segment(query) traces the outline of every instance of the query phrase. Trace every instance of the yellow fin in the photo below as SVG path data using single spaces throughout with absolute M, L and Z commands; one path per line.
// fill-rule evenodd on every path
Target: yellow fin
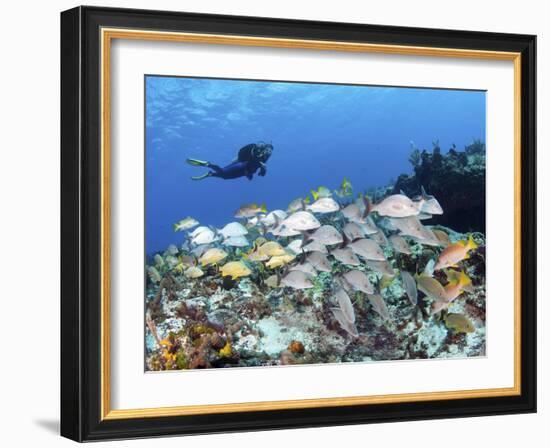
M 317 200 L 317 199 L 319 195 L 315 190 L 310 190 L 313 197 L 314 201 Z

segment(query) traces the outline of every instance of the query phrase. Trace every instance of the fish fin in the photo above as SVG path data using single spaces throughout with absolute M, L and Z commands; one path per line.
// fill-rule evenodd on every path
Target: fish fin
M 305 203 L 308 204 L 312 201 L 310 199 L 308 195 L 304 200 Z
M 341 246 L 340 244 L 340 248 L 345 248 L 350 242 L 349 238 L 343 233 L 342 232 L 342 236 L 343 240 Z
M 428 196 L 422 184 L 421 186 L 421 195 L 423 199 L 427 200 L 428 198 Z
M 319 195 L 315 190 L 310 190 L 310 191 L 312 195 L 314 200 L 318 200 L 317 199 Z
M 266 203 L 263 203 L 260 208 L 261 212 L 265 213 L 267 212 Z
M 300 232 L 303 238 L 302 239 L 302 247 L 308 244 L 314 240 L 311 237 L 311 233 L 307 231 L 302 231 Z
M 363 214 L 363 218 L 365 219 L 371 212 L 373 208 L 373 206 L 371 202 L 369 197 L 366 195 L 362 198 L 365 206 L 365 210 Z

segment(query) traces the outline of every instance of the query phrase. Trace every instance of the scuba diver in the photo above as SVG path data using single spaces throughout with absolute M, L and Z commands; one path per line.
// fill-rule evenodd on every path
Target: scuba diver
M 186 160 L 189 165 L 204 167 L 211 169 L 206 173 L 199 176 L 194 176 L 190 178 L 193 180 L 201 180 L 210 177 L 218 177 L 224 179 L 235 179 L 241 177 L 246 177 L 251 181 L 254 175 L 259 169 L 259 176 L 265 176 L 267 169 L 265 164 L 271 155 L 274 147 L 270 144 L 260 142 L 246 145 L 239 150 L 237 158 L 232 161 L 229 165 L 222 167 L 209 162 L 190 158 Z

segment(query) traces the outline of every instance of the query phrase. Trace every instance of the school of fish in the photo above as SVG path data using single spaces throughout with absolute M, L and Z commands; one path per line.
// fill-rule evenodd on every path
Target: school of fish
M 354 195 L 352 184 L 345 178 L 339 188 L 333 191 L 323 186 L 311 191 L 311 196 L 293 199 L 286 208 L 270 210 L 263 204 L 245 204 L 235 211 L 233 220 L 220 228 L 200 224 L 198 220 L 189 216 L 174 224 L 174 232 L 184 232 L 184 242 L 180 248 L 172 244 L 163 254 L 156 254 L 147 265 L 149 280 L 154 284 L 160 283 L 164 272 L 170 271 L 191 281 L 199 281 L 207 275 L 221 278 L 235 283 L 246 277 L 271 289 L 309 290 L 315 287 L 317 277 L 322 273 L 330 274 L 332 288 L 330 309 L 339 327 L 353 339 L 359 337 L 354 298 L 360 293 L 371 305 L 373 310 L 385 321 L 391 320 L 392 316 L 381 294 L 382 290 L 394 281 L 401 282 L 410 307 L 417 307 L 422 296 L 432 315 L 443 313 L 443 322 L 453 331 L 467 333 L 473 331 L 473 324 L 465 315 L 447 312 L 451 304 L 472 289 L 472 281 L 461 264 L 479 247 L 471 234 L 465 239 L 453 241 L 445 230 L 425 224 L 432 216 L 445 213 L 437 199 L 422 188 L 419 195 L 411 198 L 402 192 L 374 200 L 363 194 Z M 395 269 L 390 261 L 397 257 L 411 257 L 413 243 L 431 247 L 436 255 L 424 265 L 408 271 Z

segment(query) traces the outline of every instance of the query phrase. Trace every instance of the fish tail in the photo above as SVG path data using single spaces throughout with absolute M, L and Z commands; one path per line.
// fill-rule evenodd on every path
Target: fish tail
M 302 231 L 301 233 L 303 238 L 302 241 L 302 247 L 303 247 L 313 241 L 313 240 L 310 233 L 306 231 Z
M 263 203 L 260 208 L 260 209 L 262 213 L 266 213 L 267 211 L 266 203 Z
M 471 278 L 463 271 L 460 272 L 459 280 L 462 286 L 471 284 L 472 282 Z
M 363 218 L 366 218 L 373 210 L 373 205 L 370 199 L 366 194 L 362 199 L 365 206 L 365 210 L 363 214 Z
M 421 187 L 421 195 L 423 199 L 427 199 L 428 196 L 422 184 Z
M 318 193 L 314 190 L 310 190 L 314 200 L 317 200 L 318 196 Z

